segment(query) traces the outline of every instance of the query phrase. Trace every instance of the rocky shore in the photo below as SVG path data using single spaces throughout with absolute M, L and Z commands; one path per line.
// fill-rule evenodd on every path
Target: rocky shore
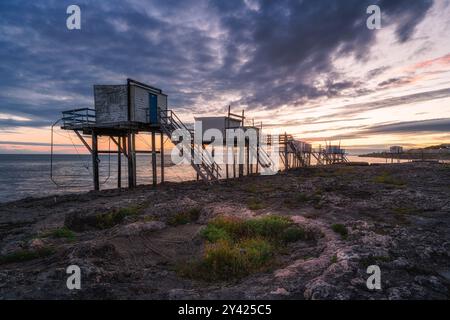
M 17 201 L 0 205 L 0 299 L 450 299 L 450 165 L 434 163 L 406 163 L 388 165 L 311 167 L 271 176 L 250 177 L 209 185 L 198 182 L 170 183 L 156 187 L 142 186 L 134 190 L 112 190 Z M 179 266 L 203 257 L 206 243 L 201 234 L 208 222 L 219 216 L 237 217 L 245 220 L 269 215 L 288 217 L 292 223 L 308 231 L 313 236 L 289 244 L 274 255 L 271 265 L 243 277 L 217 281 L 208 281 L 187 277 L 179 272 Z M 81 270 L 81 290 L 69 290 L 66 285 L 68 265 L 78 265 Z M 366 271 L 368 265 L 378 265 L 381 271 L 381 290 L 369 290 L 365 284 L 369 275 Z

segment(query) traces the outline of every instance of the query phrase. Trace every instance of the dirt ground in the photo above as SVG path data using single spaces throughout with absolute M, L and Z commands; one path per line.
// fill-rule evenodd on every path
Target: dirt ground
M 200 182 L 168 183 L 159 187 L 142 186 L 134 190 L 112 190 L 17 201 L 0 205 L 0 298 L 7 299 L 448 299 L 450 295 L 450 166 L 436 163 L 408 163 L 391 165 L 314 167 L 295 170 L 273 176 L 255 176 L 209 185 Z M 202 255 L 204 241 L 198 234 L 209 220 L 219 215 L 232 215 L 247 218 L 270 214 L 289 216 L 296 223 L 317 233 L 315 240 L 294 242 L 277 256 L 273 268 L 252 274 L 244 278 L 218 282 L 207 282 L 181 277 L 176 267 Z M 66 269 L 70 264 L 81 267 L 81 290 L 68 290 Z M 369 290 L 365 284 L 369 275 L 366 271 L 368 265 L 378 265 L 381 271 L 381 290 Z M 132 212 L 119 221 L 110 221 L 106 215 L 122 209 Z M 199 215 L 188 221 L 178 221 L 180 214 L 197 209 Z M 69 235 L 58 236 L 51 231 L 63 228 L 72 230 Z M 336 232 L 335 224 L 343 224 L 348 235 Z M 103 217 L 106 225 L 98 226 L 99 217 Z

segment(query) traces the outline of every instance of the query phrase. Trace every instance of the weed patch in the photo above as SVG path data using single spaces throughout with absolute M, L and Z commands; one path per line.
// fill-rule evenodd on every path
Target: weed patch
M 63 227 L 61 228 L 55 229 L 44 233 L 41 237 L 44 238 L 49 238 L 47 237 L 62 239 L 60 238 L 66 239 L 71 241 L 75 240 L 76 236 L 74 232 L 68 228 L 67 227 Z
M 332 264 L 337 263 L 337 256 L 335 255 L 333 255 L 330 260 L 330 261 Z
M 227 231 L 223 229 L 213 225 L 208 225 L 206 228 L 201 231 L 200 235 L 209 242 L 213 243 L 217 242 L 221 240 L 225 240 L 227 241 L 231 240 L 230 236 L 227 232 Z
M 184 276 L 191 278 L 199 278 L 206 281 L 227 280 L 231 277 L 234 278 L 240 278 L 253 272 L 262 270 L 270 264 L 274 252 L 274 248 L 268 241 L 261 239 L 246 239 L 237 243 L 221 240 L 214 243 L 210 243 L 206 245 L 204 255 L 201 260 L 192 262 L 179 269 L 179 273 Z
M 340 235 L 341 235 L 342 239 L 346 239 L 348 235 L 348 231 L 346 227 L 342 224 L 333 224 L 331 227 L 332 230 Z
M 309 194 L 301 192 L 297 193 L 292 196 L 285 199 L 284 202 L 285 206 L 289 208 L 294 208 L 306 203 L 312 203 L 315 205 L 317 205 L 321 199 L 321 191 L 317 191 L 313 194 Z
M 261 201 L 261 200 L 255 198 L 250 200 L 247 205 L 249 209 L 255 211 L 263 209 L 266 207 Z
M 392 257 L 386 256 L 370 256 L 368 257 L 363 258 L 360 260 L 360 264 L 366 268 L 371 265 L 378 265 L 382 263 L 387 263 L 392 261 L 393 260 Z
M 38 250 L 19 250 L 6 255 L 0 256 L 0 264 L 5 264 L 9 263 L 22 262 L 32 260 L 39 258 L 46 257 L 54 253 L 53 249 L 49 247 L 45 247 Z
M 411 215 L 416 214 L 420 211 L 416 208 L 411 206 L 407 206 L 403 207 L 396 207 L 392 209 L 393 212 L 398 215 Z
M 206 241 L 204 253 L 201 259 L 181 266 L 178 271 L 183 276 L 210 281 L 244 277 L 253 272 L 261 271 L 273 264 L 276 253 L 284 248 L 289 243 L 297 241 L 310 239 L 314 237 L 310 232 L 294 224 L 290 218 L 272 215 L 247 220 L 235 217 L 225 216 L 220 216 L 214 219 L 201 231 L 201 235 Z
M 168 224 L 172 226 L 181 225 L 187 224 L 192 222 L 197 221 L 200 215 L 200 208 L 191 208 L 191 209 L 184 211 L 180 212 L 169 218 L 168 223 Z
M 374 178 L 374 182 L 382 184 L 386 184 L 400 187 L 405 185 L 405 182 L 399 179 L 392 177 L 389 173 L 385 172 L 380 175 Z
M 96 224 L 97 228 L 102 229 L 107 229 L 112 227 L 122 222 L 126 217 L 130 216 L 134 216 L 139 214 L 141 210 L 141 207 L 130 207 L 118 209 L 108 213 L 100 214 L 96 216 Z

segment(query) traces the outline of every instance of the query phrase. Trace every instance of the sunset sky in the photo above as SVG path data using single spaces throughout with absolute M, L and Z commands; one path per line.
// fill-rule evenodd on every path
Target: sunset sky
M 262 122 L 267 132 L 287 132 L 316 145 L 332 139 L 357 152 L 382 149 L 395 144 L 411 147 L 450 142 L 450 0 L 352 0 L 208 1 L 204 0 L 162 1 L 121 0 L 117 1 L 14 1 L 2 0 L 0 8 L 0 153 L 49 153 L 50 125 L 60 117 L 63 110 L 93 106 L 93 84 L 123 84 L 128 77 L 159 87 L 168 95 L 169 106 L 187 122 L 192 122 L 194 116 L 225 115 L 228 104 L 236 111 L 244 109 L 248 116 Z M 367 6 L 378 3 L 382 13 L 382 29 L 370 31 L 366 26 Z M 66 9 L 72 3 L 81 7 L 81 30 L 67 30 L 66 25 Z M 57 151 L 74 153 L 72 143 L 66 132 L 60 130 L 56 137 Z

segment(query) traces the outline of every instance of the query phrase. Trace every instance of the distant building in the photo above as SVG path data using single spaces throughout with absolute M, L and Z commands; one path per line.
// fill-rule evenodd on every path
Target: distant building
M 390 149 L 390 153 L 396 154 L 403 153 L 403 147 L 401 146 L 391 146 Z

